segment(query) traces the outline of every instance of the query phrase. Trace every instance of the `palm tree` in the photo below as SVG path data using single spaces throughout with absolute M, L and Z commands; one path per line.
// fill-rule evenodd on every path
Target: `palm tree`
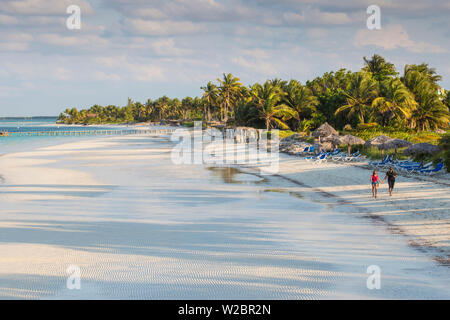
M 372 103 L 373 112 L 382 116 L 382 125 L 388 125 L 389 120 L 393 118 L 404 119 L 410 119 L 413 110 L 416 108 L 417 104 L 414 97 L 408 89 L 398 78 L 384 80 L 380 85 L 381 96 L 374 99 Z
M 274 86 L 276 86 L 283 90 L 285 90 L 288 83 L 287 82 L 287 81 L 279 79 L 280 78 L 276 78 L 268 81 Z
M 188 112 L 193 109 L 194 103 L 194 99 L 190 97 L 185 97 L 187 98 L 182 99 L 181 104 L 182 119 L 187 119 Z
M 164 97 L 158 98 L 158 100 L 156 102 L 155 108 L 154 108 L 157 113 L 157 117 L 158 121 L 161 121 L 165 116 L 167 112 L 167 108 L 170 101 L 169 101 L 170 99 L 166 96 L 162 96 Z
M 223 121 L 227 122 L 228 118 L 228 111 L 233 111 L 233 105 L 237 98 L 241 97 L 241 89 L 242 85 L 239 78 L 235 77 L 230 73 L 228 74 L 223 74 L 223 79 L 216 79 L 219 81 L 220 85 L 219 89 L 220 95 L 221 100 L 223 104 Z
M 449 108 L 450 108 L 450 90 L 444 90 L 443 94 L 442 95 L 442 100 L 445 105 Z
M 336 115 L 344 111 L 348 111 L 348 117 L 352 116 L 356 113 L 361 123 L 365 123 L 365 116 L 370 109 L 372 101 L 377 95 L 377 84 L 368 73 L 364 72 L 358 72 L 354 73 L 347 89 L 344 93 L 346 97 L 346 105 L 340 107 L 335 111 L 335 115 Z
M 274 126 L 274 125 L 282 129 L 289 129 L 288 125 L 284 121 L 294 118 L 298 118 L 298 113 L 287 105 L 281 102 L 282 100 L 282 92 L 278 86 L 273 86 L 269 80 L 263 84 L 265 85 L 256 84 L 251 87 L 251 98 L 259 113 L 259 117 L 265 121 L 266 128 L 269 132 Z
M 438 90 L 439 87 L 435 81 L 441 78 L 431 69 L 425 64 L 419 65 L 421 66 L 411 65 L 405 67 L 405 73 L 401 80 L 402 80 L 406 87 L 412 92 L 417 103 L 417 107 L 412 114 L 410 122 L 410 126 L 419 130 L 428 130 L 443 127 L 447 127 L 450 119 L 448 107 L 443 102 L 440 97 Z
M 296 80 L 291 80 L 285 87 L 285 94 L 283 98 L 283 101 L 300 115 L 301 113 L 306 111 L 310 111 L 309 113 L 315 112 L 316 107 L 319 103 L 318 98 L 314 96 L 311 90 L 308 87 L 300 85 L 302 84 Z M 297 130 L 300 124 L 300 120 L 297 124 Z
M 145 119 L 146 115 L 147 108 L 141 103 L 140 102 L 136 102 L 135 106 L 137 115 L 136 115 L 135 119 L 139 121 L 143 121 Z
M 391 63 L 387 62 L 384 58 L 377 54 L 375 54 L 368 60 L 365 56 L 363 59 L 365 63 L 365 67 L 361 70 L 372 73 L 374 79 L 379 82 L 383 81 L 392 76 L 398 75 L 394 65 Z
M 430 68 L 427 63 L 423 63 L 419 65 L 411 64 L 413 65 L 405 65 L 404 70 L 404 77 L 401 79 L 404 81 L 408 81 L 408 78 L 414 77 L 414 73 L 416 72 L 428 79 L 428 80 L 436 86 L 436 88 L 439 88 L 438 82 L 442 80 L 442 76 L 437 74 L 436 69 L 434 68 Z
M 416 128 L 418 130 L 428 130 L 437 129 L 443 127 L 447 127 L 450 120 L 449 108 L 443 104 L 433 85 L 425 81 L 415 89 L 415 97 L 418 105 L 412 114 L 410 123 L 412 128 Z
M 207 101 L 208 105 L 207 116 L 207 121 L 210 122 L 211 120 L 211 111 L 213 108 L 213 106 L 217 101 L 218 96 L 219 92 L 218 87 L 210 81 L 209 81 L 207 85 L 203 87 L 200 88 L 204 91 L 203 98 Z
M 147 120 L 149 120 L 150 117 L 153 112 L 153 103 L 151 99 L 147 99 L 147 102 L 145 104 L 146 112 L 145 112 L 147 116 Z

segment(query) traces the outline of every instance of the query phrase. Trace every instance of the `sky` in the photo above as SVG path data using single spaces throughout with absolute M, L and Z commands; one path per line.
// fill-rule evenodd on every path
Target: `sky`
M 369 57 L 376 53 L 393 63 L 401 74 L 405 64 L 427 63 L 443 76 L 442 86 L 450 90 L 450 66 L 448 62 L 450 47 L 450 2 L 446 0 L 419 1 L 415 0 L 206 0 L 0 0 L 0 117 L 19 116 L 57 115 L 68 107 L 87 108 L 93 105 L 125 105 L 129 96 L 137 102 L 166 95 L 171 97 L 200 96 L 202 92 L 200 87 L 226 73 L 232 73 L 246 85 L 275 78 L 296 79 L 303 83 L 326 72 L 343 68 L 356 71 L 363 67 L 363 56 Z M 377 5 L 380 9 L 381 29 L 369 30 L 367 24 L 369 5 Z M 76 4 L 80 9 L 81 29 L 71 29 L 66 26 L 69 15 L 66 8 Z

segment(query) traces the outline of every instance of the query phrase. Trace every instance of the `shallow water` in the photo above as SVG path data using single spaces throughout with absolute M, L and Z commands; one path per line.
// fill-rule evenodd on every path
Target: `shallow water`
M 66 125 L 56 124 L 57 117 L 40 117 L 38 118 L 0 118 L 0 131 L 9 132 L 27 132 L 44 131 L 48 132 L 67 131 L 88 131 L 105 130 L 109 129 L 114 130 L 126 130 L 132 128 L 136 128 L 125 125 L 99 125 L 93 126 L 71 125 Z M 0 155 L 7 153 L 27 151 L 40 147 L 44 147 L 64 143 L 73 142 L 98 138 L 98 136 L 14 136 L 4 137 L 0 136 Z M 164 129 L 169 128 L 164 126 L 152 126 L 151 129 Z M 143 126 L 139 128 L 145 128 Z
M 334 212 L 323 205 L 303 199 L 301 193 L 293 193 L 278 185 L 274 188 L 274 177 L 246 174 L 237 168 L 207 167 L 200 165 L 173 165 L 170 160 L 171 144 L 166 136 L 156 137 L 110 137 L 86 141 L 83 149 L 79 144 L 39 149 L 39 155 L 29 157 L 54 161 L 35 169 L 74 170 L 88 174 L 98 183 L 88 184 L 54 183 L 43 181 L 17 185 L 6 183 L 0 186 L 1 213 L 0 218 L 0 298 L 125 299 L 263 299 L 388 298 L 395 299 L 450 298 L 448 268 L 437 265 L 423 254 L 410 248 L 402 236 L 390 234 L 383 225 L 357 215 Z M 81 267 L 81 290 L 67 290 L 66 285 L 67 275 L 66 270 L 70 264 Z M 382 273 L 380 290 L 369 290 L 366 285 L 370 265 L 378 265 Z M 58 154 L 58 150 L 74 152 Z M 108 142 L 102 148 L 99 141 Z

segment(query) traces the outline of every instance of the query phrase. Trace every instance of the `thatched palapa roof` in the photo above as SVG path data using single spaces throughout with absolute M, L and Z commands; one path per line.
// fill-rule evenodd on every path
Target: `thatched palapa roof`
M 312 136 L 317 137 L 326 137 L 332 135 L 336 135 L 338 136 L 339 134 L 335 129 L 326 122 L 323 124 L 318 128 L 314 131 L 313 130 Z
M 386 150 L 391 149 L 397 149 L 401 148 L 408 147 L 412 146 L 412 143 L 405 140 L 399 139 L 392 139 L 382 144 L 378 145 L 378 147 L 380 150 L 382 149 Z
M 344 136 L 339 138 L 339 140 L 340 144 L 353 145 L 361 145 L 365 143 L 366 142 L 362 139 L 358 137 L 351 135 L 346 135 Z
M 394 139 L 384 135 L 379 135 L 369 140 L 365 143 L 365 147 L 373 147 L 378 146 L 387 142 Z
M 404 150 L 403 154 L 405 155 L 424 154 L 434 154 L 439 152 L 443 149 L 441 147 L 426 143 L 420 143 L 412 146 L 405 150 Z

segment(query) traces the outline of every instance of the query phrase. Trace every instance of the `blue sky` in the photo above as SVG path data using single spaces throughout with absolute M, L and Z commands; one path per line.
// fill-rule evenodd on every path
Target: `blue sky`
M 450 50 L 449 31 L 450 2 L 443 0 L 424 1 L 408 0 L 276 0 L 74 0 L 0 0 L 0 116 L 56 115 L 67 107 L 85 108 L 95 104 L 109 104 L 124 105 L 129 97 L 139 101 L 166 95 L 173 97 L 196 96 L 201 94 L 200 86 L 228 71 L 239 77 L 245 85 L 272 78 L 297 79 L 304 82 L 328 71 L 343 68 L 358 70 L 363 66 L 362 57 L 378 53 L 394 64 L 401 73 L 405 64 L 427 62 L 443 76 L 442 86 L 450 90 L 450 67 L 448 60 Z M 81 8 L 81 30 L 69 30 L 66 26 L 66 8 L 74 3 Z M 368 30 L 366 26 L 367 6 L 377 4 L 381 9 L 381 30 Z

